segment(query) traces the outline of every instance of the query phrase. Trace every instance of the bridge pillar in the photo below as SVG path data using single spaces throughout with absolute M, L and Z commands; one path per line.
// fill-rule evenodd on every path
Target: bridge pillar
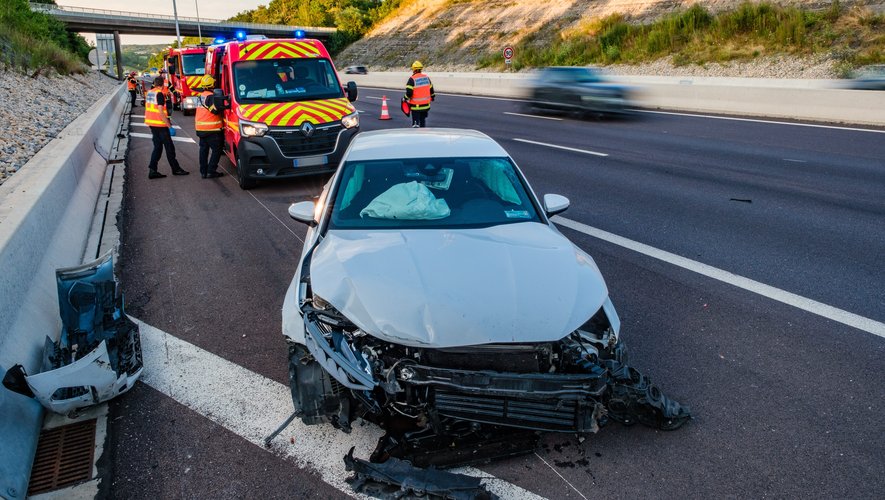
M 117 73 L 118 79 L 123 80 L 123 66 L 121 48 L 120 33 L 116 30 L 113 32 L 114 36 L 115 56 L 117 69 Z

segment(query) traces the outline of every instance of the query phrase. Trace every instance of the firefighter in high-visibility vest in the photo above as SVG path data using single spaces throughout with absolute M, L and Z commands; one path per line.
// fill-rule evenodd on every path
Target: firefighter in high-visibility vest
M 199 93 L 200 105 L 196 108 L 195 119 L 195 127 L 196 133 L 199 138 L 199 156 L 200 172 L 202 179 L 222 177 L 223 173 L 218 171 L 218 163 L 221 156 L 224 138 L 223 131 L 223 123 L 221 115 L 223 103 L 216 103 L 212 90 L 216 84 L 213 77 L 209 75 L 204 75 L 201 80 L 199 86 L 203 90 Z
M 407 83 L 405 95 L 404 99 L 409 105 L 412 122 L 412 127 L 426 127 L 426 118 L 429 112 L 431 102 L 435 100 L 435 95 L 432 83 L 429 77 L 423 73 L 424 66 L 421 62 L 416 60 L 411 66 L 412 74 Z
M 153 87 L 146 93 L 144 122 L 152 132 L 153 149 L 149 164 L 149 178 L 154 179 L 166 177 L 166 175 L 159 173 L 157 169 L 159 160 L 165 147 L 167 159 L 171 167 L 173 175 L 186 175 L 190 173 L 182 169 L 177 160 L 170 130 L 172 126 L 170 119 L 171 111 L 171 101 L 163 91 L 164 79 L 158 76 L 153 82 Z
M 133 71 L 129 74 L 126 82 L 127 84 L 127 89 L 129 92 L 131 99 L 131 109 L 137 106 L 136 100 L 136 96 L 138 87 L 138 81 L 136 77 L 137 73 Z

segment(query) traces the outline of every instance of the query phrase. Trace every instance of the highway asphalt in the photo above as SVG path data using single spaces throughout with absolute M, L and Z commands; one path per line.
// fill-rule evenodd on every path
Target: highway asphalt
M 481 470 L 536 494 L 550 498 L 743 497 L 877 497 L 885 487 L 885 392 L 885 324 L 885 131 L 641 112 L 631 119 L 584 121 L 562 116 L 530 116 L 519 101 L 440 94 L 428 118 L 429 126 L 475 128 L 492 136 L 510 152 L 538 194 L 559 193 L 572 200 L 560 230 L 597 260 L 619 313 L 632 364 L 651 377 L 668 395 L 691 407 L 696 419 L 673 433 L 613 424 L 582 442 L 569 435 L 547 435 L 536 454 L 485 465 Z M 277 384 L 287 384 L 286 348 L 280 332 L 280 311 L 306 228 L 287 217 L 288 204 L 317 196 L 328 175 L 263 184 L 249 192 L 239 190 L 233 176 L 204 180 L 198 176 L 196 143 L 176 142 L 179 159 L 192 176 L 147 180 L 150 139 L 130 141 L 119 268 L 129 315 Z M 268 452 L 189 401 L 187 380 L 171 390 L 143 383 L 111 404 L 111 447 L 101 465 L 113 478 L 103 485 L 103 495 L 116 498 L 339 497 L 347 493 L 322 478 L 322 464 L 310 464 L 274 449 Z M 407 119 L 398 111 L 398 90 L 361 89 L 362 131 L 407 126 Z M 192 119 L 176 114 L 180 139 L 195 138 Z M 249 410 L 260 411 L 268 402 L 249 398 L 250 386 L 241 387 Z M 378 121 L 382 94 L 390 98 L 391 121 Z M 301 428 L 325 438 L 328 429 Z M 348 438 L 330 433 L 329 442 Z M 164 158 L 159 170 L 170 173 Z

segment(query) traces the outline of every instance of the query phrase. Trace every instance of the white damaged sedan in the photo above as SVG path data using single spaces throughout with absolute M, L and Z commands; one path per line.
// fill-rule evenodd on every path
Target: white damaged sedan
M 289 344 L 290 383 L 296 411 L 307 424 L 328 422 L 347 432 L 356 417 L 375 422 L 388 432 L 372 459 L 395 456 L 408 458 L 414 464 L 448 465 L 477 460 L 478 442 L 494 457 L 520 452 L 500 445 L 503 434 L 511 444 L 515 432 L 594 432 L 610 418 L 627 424 L 637 421 L 663 429 L 675 429 L 690 418 L 688 410 L 663 395 L 648 379 L 626 365 L 626 350 L 619 338 L 620 323 L 602 277 L 592 258 L 561 234 L 548 218 L 567 209 L 569 200 L 553 193 L 538 199 L 508 153 L 492 139 L 477 131 L 449 129 L 405 129 L 361 133 L 356 137 L 317 202 L 299 202 L 289 208 L 290 217 L 310 225 L 298 269 L 285 298 L 282 330 Z M 469 443 L 471 457 L 452 451 L 454 442 Z M 435 447 L 447 449 L 448 456 L 427 452 Z

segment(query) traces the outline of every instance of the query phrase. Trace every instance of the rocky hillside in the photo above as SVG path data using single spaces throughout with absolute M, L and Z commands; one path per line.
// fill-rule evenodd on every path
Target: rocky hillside
M 468 71 L 476 69 L 481 60 L 509 45 L 514 46 L 528 37 L 544 40 L 575 29 L 590 20 L 616 13 L 624 14 L 631 23 L 647 22 L 698 3 L 712 13 L 735 8 L 745 0 L 564 0 L 544 2 L 536 0 L 414 0 L 406 3 L 397 12 L 389 16 L 362 39 L 344 50 L 337 58 L 339 66 L 361 64 L 376 70 L 388 69 L 403 70 L 415 59 L 420 59 L 437 71 Z M 752 64 L 764 68 L 753 72 L 758 76 L 801 77 L 833 77 L 835 71 L 827 57 L 817 56 L 803 58 L 785 57 L 764 57 Z M 654 74 L 685 74 L 705 74 L 706 68 L 675 68 L 665 60 L 646 65 L 655 68 Z M 861 6 L 874 12 L 885 12 L 885 0 L 841 0 L 842 7 Z M 781 0 L 782 4 L 799 6 L 809 9 L 828 9 L 835 0 Z M 722 74 L 731 76 L 727 69 L 711 68 Z M 765 67 L 776 68 L 772 71 L 764 71 Z
M 63 77 L 57 75 L 32 77 L 13 70 L 0 69 L 0 115 L 0 121 L 6 124 L 6 131 L 0 135 L 0 184 L 27 163 L 34 154 L 55 137 L 72 121 L 99 99 L 112 91 L 120 82 L 96 72 Z

